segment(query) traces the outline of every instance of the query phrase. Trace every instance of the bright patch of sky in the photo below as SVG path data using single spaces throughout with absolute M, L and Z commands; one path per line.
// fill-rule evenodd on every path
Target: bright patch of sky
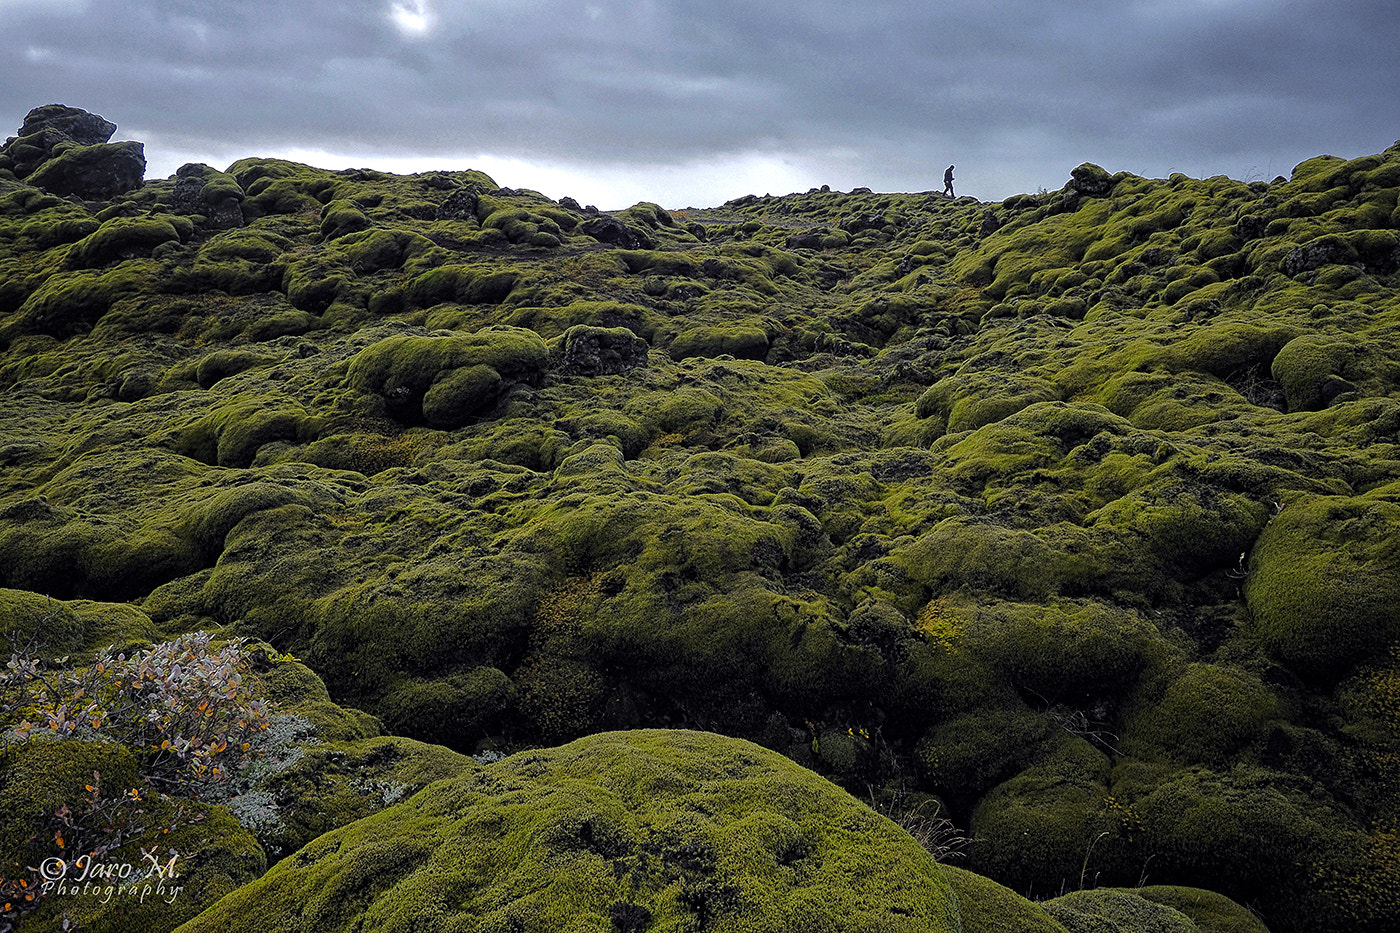
M 422 38 L 428 36 L 434 29 L 437 24 L 437 17 L 426 0 L 395 0 L 390 6 L 389 19 L 402 35 L 409 38 Z

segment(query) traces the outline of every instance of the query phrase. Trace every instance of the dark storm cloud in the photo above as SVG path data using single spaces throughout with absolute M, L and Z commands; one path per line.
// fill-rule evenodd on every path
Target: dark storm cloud
M 28 108 L 55 100 L 84 107 L 173 145 L 256 154 L 271 146 L 422 156 L 491 153 L 553 163 L 684 163 L 716 155 L 762 152 L 815 163 L 830 159 L 887 187 L 930 188 L 944 158 L 976 166 L 994 196 L 1061 182 L 1084 159 L 1144 174 L 1287 172 L 1294 162 L 1323 151 L 1356 155 L 1384 148 L 1400 134 L 1394 0 L 1335 3 L 1310 0 L 1178 0 L 1174 2 L 829 2 L 630 0 L 353 0 L 346 2 L 39 0 L 0 0 L 0 118 L 17 127 Z

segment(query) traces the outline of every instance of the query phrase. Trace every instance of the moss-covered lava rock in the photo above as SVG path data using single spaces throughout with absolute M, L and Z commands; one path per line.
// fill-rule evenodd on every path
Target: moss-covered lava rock
M 650 926 L 741 931 L 797 931 L 830 926 L 856 931 L 948 931 L 960 929 L 957 903 L 933 858 L 905 833 L 840 790 L 775 753 L 744 742 L 700 732 L 646 731 L 597 735 L 554 750 L 521 753 L 458 779 L 439 782 L 403 804 L 325 836 L 182 928 L 183 933 L 224 929 L 256 918 L 266 930 L 336 931 L 372 925 L 383 930 L 640 930 Z

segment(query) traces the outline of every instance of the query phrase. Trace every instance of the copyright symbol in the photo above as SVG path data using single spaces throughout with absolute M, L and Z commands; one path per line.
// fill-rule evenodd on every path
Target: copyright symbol
M 56 857 L 51 857 L 43 861 L 40 866 L 39 871 L 41 878 L 46 881 L 54 881 L 63 878 L 67 870 L 67 864 L 63 859 Z

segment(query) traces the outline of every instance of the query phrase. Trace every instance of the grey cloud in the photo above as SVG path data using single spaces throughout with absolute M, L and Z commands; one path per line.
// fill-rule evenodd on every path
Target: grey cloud
M 146 3 L 91 0 L 82 9 L 34 3 L 0 7 L 0 117 L 17 126 L 27 108 L 57 100 L 101 112 L 120 124 L 224 149 L 275 145 L 423 155 L 482 152 L 555 162 L 681 162 L 728 153 L 763 151 L 816 159 L 835 150 L 897 184 L 928 187 L 926 164 L 959 157 L 1012 184 L 1055 183 L 1084 158 L 1146 174 L 1171 167 L 1213 173 L 1299 160 L 1320 150 L 1376 151 L 1400 133 L 1393 3 L 1368 0 L 1343 5 L 1312 0 L 1194 0 L 1180 3 L 1068 2 L 893 2 L 865 5 L 832 2 L 641 0 L 426 0 L 439 23 L 426 38 L 402 37 L 389 21 L 389 0 L 284 4 L 259 0 Z

